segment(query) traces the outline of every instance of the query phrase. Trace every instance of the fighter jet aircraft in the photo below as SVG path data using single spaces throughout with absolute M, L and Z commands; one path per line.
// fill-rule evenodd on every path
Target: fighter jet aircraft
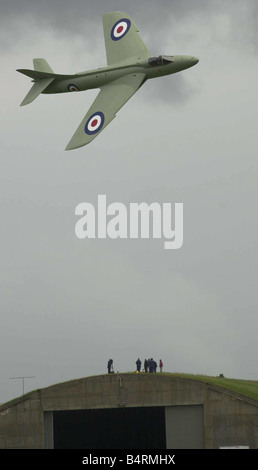
M 114 12 L 103 15 L 103 24 L 107 61 L 107 67 L 68 75 L 55 74 L 45 59 L 37 58 L 33 60 L 34 70 L 18 69 L 17 71 L 33 79 L 34 84 L 22 102 L 21 106 L 31 103 L 42 93 L 49 94 L 81 91 L 98 88 L 101 90 L 67 146 L 66 150 L 76 149 L 90 143 L 115 117 L 120 108 L 125 104 L 148 79 L 154 78 L 179 72 L 198 63 L 199 59 L 191 56 L 180 55 L 151 57 L 151 54 L 138 33 L 138 29 L 133 21 L 125 12 Z

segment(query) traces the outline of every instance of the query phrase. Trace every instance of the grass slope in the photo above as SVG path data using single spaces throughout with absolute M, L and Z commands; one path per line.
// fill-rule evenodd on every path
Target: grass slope
M 258 381 L 248 380 L 244 380 L 231 378 L 221 377 L 213 377 L 201 375 L 186 374 L 182 373 L 177 373 L 171 374 L 167 373 L 167 375 L 172 375 L 184 378 L 187 378 L 204 382 L 223 387 L 246 396 L 250 398 L 258 401 Z

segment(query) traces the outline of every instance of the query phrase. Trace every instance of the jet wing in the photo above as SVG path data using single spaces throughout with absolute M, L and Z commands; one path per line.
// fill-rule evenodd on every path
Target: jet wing
M 115 117 L 120 108 L 132 97 L 142 84 L 146 77 L 144 73 L 138 73 L 136 74 L 130 74 L 104 85 L 84 118 L 66 148 L 66 150 L 70 150 L 81 147 L 91 142 Z
M 141 59 L 150 57 L 150 52 L 139 35 L 137 27 L 133 21 L 126 13 L 120 12 L 116 12 L 102 15 L 105 43 L 107 60 L 107 64 L 111 65 L 131 59 Z

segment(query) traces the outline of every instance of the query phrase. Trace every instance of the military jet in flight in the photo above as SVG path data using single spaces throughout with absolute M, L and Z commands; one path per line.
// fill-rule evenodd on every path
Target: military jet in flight
M 21 106 L 31 103 L 42 93 L 49 94 L 81 91 L 98 88 L 101 90 L 92 105 L 68 144 L 66 150 L 76 149 L 90 143 L 115 117 L 120 108 L 125 104 L 148 79 L 176 73 L 193 66 L 198 63 L 199 59 L 191 56 L 180 55 L 151 57 L 151 54 L 138 33 L 138 29 L 133 21 L 125 12 L 114 12 L 103 15 L 103 24 L 107 61 L 107 67 L 68 75 L 55 74 L 45 59 L 37 58 L 33 60 L 34 70 L 18 69 L 17 71 L 31 78 L 34 84 L 22 102 Z

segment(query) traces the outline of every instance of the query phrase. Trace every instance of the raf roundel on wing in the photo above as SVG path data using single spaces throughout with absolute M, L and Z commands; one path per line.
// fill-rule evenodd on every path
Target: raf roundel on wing
M 101 130 L 104 124 L 104 119 L 105 121 L 104 114 L 101 112 L 97 112 L 93 114 L 92 114 L 85 124 L 85 129 L 84 129 L 86 134 L 91 135 L 95 134 Z
M 115 41 L 117 41 L 123 38 L 128 32 L 131 26 L 131 22 L 129 19 L 125 18 L 124 18 L 115 23 L 111 31 L 111 38 Z

